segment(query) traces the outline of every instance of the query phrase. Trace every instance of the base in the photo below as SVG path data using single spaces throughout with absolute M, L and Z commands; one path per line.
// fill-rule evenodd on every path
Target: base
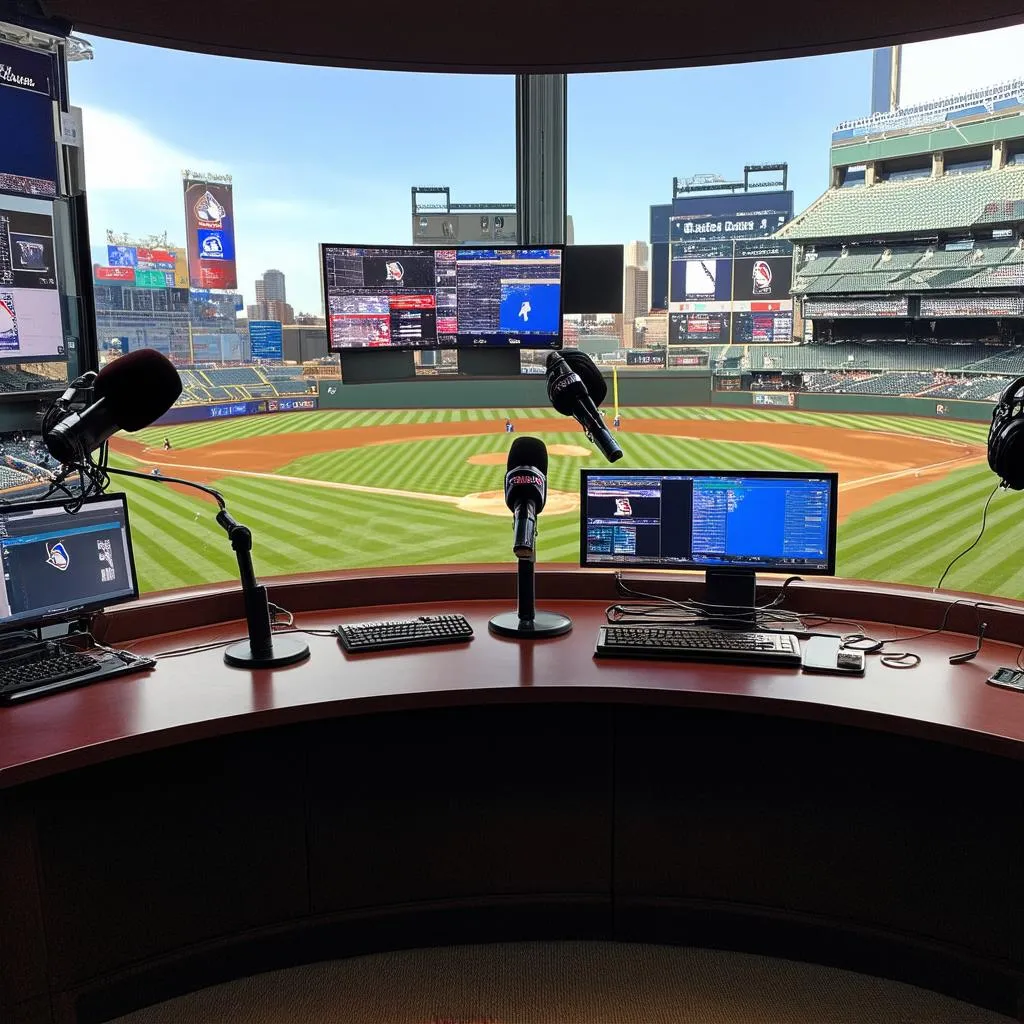
M 558 613 L 537 611 L 533 620 L 521 620 L 517 612 L 511 611 L 494 616 L 489 622 L 489 631 L 499 636 L 526 639 L 536 639 L 554 637 L 568 633 L 572 628 L 572 619 Z
M 275 668 L 297 663 L 309 658 L 310 650 L 308 644 L 300 638 L 290 635 L 275 635 L 272 639 L 272 653 L 268 656 L 258 656 L 253 654 L 248 639 L 227 648 L 224 654 L 224 660 L 230 666 L 253 669 Z

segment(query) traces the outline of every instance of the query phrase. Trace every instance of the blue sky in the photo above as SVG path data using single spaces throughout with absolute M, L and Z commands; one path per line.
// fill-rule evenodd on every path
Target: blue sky
M 449 185 L 455 202 L 515 201 L 514 81 L 511 77 L 415 75 L 287 65 L 199 55 L 92 38 L 96 60 L 71 65 L 71 101 L 83 107 L 92 243 L 104 247 L 106 228 L 141 235 L 167 231 L 171 242 L 185 244 L 180 172 L 185 167 L 233 174 L 240 287 L 247 301 L 254 301 L 253 279 L 271 266 L 285 271 L 289 301 L 300 311 L 321 311 L 317 242 L 411 242 L 410 186 Z M 829 133 L 836 122 L 869 113 L 870 53 L 860 53 L 692 70 L 571 76 L 569 87 L 568 205 L 578 242 L 626 242 L 647 237 L 648 206 L 669 199 L 672 177 L 713 171 L 732 179 L 747 162 L 788 161 L 798 211 L 827 186 Z M 1010 76 L 1024 40 L 1024 28 L 906 47 L 904 100 L 913 102 Z M 945 45 L 956 61 L 937 60 Z

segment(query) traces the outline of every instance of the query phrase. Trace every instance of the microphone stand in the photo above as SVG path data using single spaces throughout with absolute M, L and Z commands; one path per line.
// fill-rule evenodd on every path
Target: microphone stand
M 282 667 L 302 661 L 310 656 L 309 645 L 301 638 L 292 634 L 273 634 L 266 586 L 258 583 L 251 558 L 252 536 L 250 529 L 236 522 L 227 510 L 223 496 L 214 489 L 189 480 L 161 475 L 158 476 L 106 466 L 106 472 L 145 480 L 179 484 L 199 490 L 215 498 L 219 507 L 215 520 L 226 532 L 237 559 L 249 639 L 228 647 L 224 654 L 225 663 L 235 667 L 254 669 Z
M 534 556 L 518 560 L 517 588 L 517 611 L 497 614 L 489 620 L 489 630 L 496 635 L 519 639 L 536 639 L 553 637 L 565 634 L 572 629 L 572 620 L 566 616 L 553 612 L 537 611 L 535 605 L 535 589 Z

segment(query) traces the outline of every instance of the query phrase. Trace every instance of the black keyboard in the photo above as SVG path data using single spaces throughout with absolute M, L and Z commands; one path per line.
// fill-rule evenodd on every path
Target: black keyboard
M 151 667 L 155 662 L 151 659 L 135 656 L 128 653 L 98 650 L 87 653 L 73 650 L 55 643 L 44 643 L 0 657 L 0 703 L 12 703 Z
M 752 664 L 782 666 L 801 666 L 801 653 L 797 636 L 787 633 L 747 632 L 703 629 L 679 626 L 643 626 L 610 625 L 599 628 L 595 656 Z
M 422 616 L 412 619 L 342 624 L 337 627 L 339 641 L 346 651 L 352 653 L 376 652 L 406 647 L 466 642 L 473 638 L 473 630 L 466 618 L 459 614 Z

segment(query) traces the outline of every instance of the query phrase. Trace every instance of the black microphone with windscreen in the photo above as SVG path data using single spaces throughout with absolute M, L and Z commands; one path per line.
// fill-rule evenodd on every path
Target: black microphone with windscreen
M 546 447 L 541 439 L 525 436 L 515 439 L 510 448 L 505 479 L 505 500 L 514 517 L 514 532 L 513 551 L 517 558 L 517 610 L 494 615 L 489 622 L 489 630 L 496 635 L 514 639 L 535 639 L 555 637 L 568 632 L 572 626 L 571 619 L 559 613 L 537 610 L 535 600 L 536 518 L 546 504 L 548 456 Z
M 80 411 L 70 414 L 45 431 L 43 439 L 49 452 L 64 465 L 79 463 L 119 430 L 133 432 L 148 426 L 169 410 L 182 392 L 182 382 L 173 364 L 161 353 L 152 349 L 140 349 L 118 358 L 104 367 L 96 377 L 93 387 L 93 403 Z
M 579 422 L 587 435 L 599 448 L 610 463 L 622 458 L 623 452 L 600 416 L 597 406 L 607 394 L 607 385 L 593 361 L 584 353 L 578 351 L 550 352 L 547 361 L 547 392 L 550 403 L 562 415 L 571 416 Z
M 531 437 L 519 437 L 512 444 L 508 456 L 504 490 L 506 505 L 514 515 L 514 530 L 513 551 L 517 558 L 535 558 L 536 518 L 546 504 L 548 456 L 546 447 L 541 440 Z

